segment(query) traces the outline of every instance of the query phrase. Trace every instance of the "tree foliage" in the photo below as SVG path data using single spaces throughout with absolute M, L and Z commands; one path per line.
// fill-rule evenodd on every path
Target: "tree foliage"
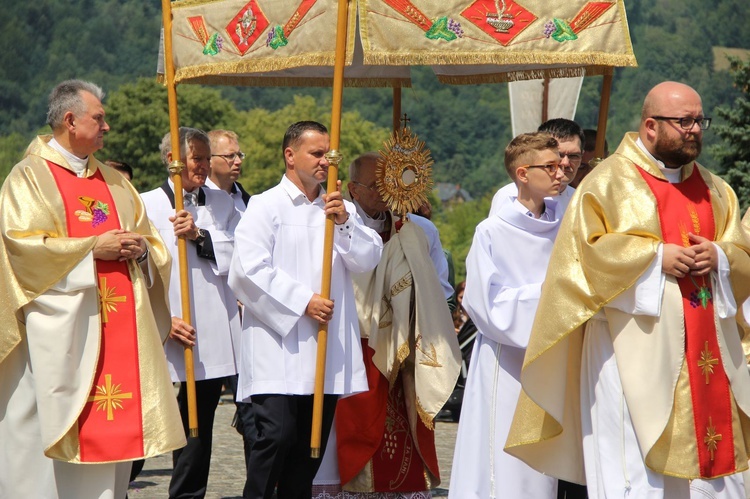
M 321 106 L 312 96 L 295 96 L 292 103 L 274 112 L 259 108 L 240 113 L 236 130 L 240 137 L 240 144 L 247 156 L 244 163 L 240 181 L 249 192 L 257 193 L 276 185 L 284 172 L 281 144 L 286 128 L 294 122 L 304 120 L 314 120 L 330 127 L 331 113 L 330 106 Z M 340 151 L 344 159 L 339 167 L 338 179 L 348 179 L 348 164 L 358 155 L 368 151 L 381 149 L 388 136 L 388 130 L 363 119 L 357 111 L 346 111 L 342 116 Z
M 162 139 L 170 130 L 169 114 L 166 88 L 149 78 L 142 78 L 133 83 L 124 84 L 106 100 L 107 119 L 111 129 L 105 137 L 105 147 L 96 156 L 101 159 L 110 159 L 127 162 L 134 167 L 135 173 L 133 184 L 140 190 L 147 190 L 155 187 L 162 183 L 166 177 L 166 170 L 160 158 L 159 147 Z M 179 86 L 178 97 L 179 124 L 205 130 L 228 127 L 236 122 L 238 114 L 231 102 L 224 100 L 217 89 L 189 85 Z
M 717 169 L 731 185 L 737 194 L 743 211 L 750 206 L 750 61 L 742 61 L 738 59 L 732 59 L 731 64 L 735 87 L 742 92 L 741 96 L 737 97 L 732 105 L 718 107 L 716 111 L 717 115 L 725 120 L 725 124 L 714 126 L 715 132 L 723 141 L 712 148 L 713 155 L 717 162 Z

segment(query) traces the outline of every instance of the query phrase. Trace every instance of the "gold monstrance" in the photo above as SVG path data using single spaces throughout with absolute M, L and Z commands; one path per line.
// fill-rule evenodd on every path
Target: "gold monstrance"
M 379 192 L 393 213 L 403 218 L 407 214 L 415 211 L 422 205 L 427 202 L 427 195 L 432 188 L 433 184 L 431 176 L 433 162 L 429 149 L 425 149 L 424 143 L 405 126 L 397 130 L 394 130 L 390 138 L 385 144 L 385 150 L 381 150 L 377 163 L 376 178 L 376 184 Z

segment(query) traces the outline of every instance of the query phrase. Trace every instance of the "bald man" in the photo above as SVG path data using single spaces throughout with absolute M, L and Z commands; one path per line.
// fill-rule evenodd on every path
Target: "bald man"
M 625 136 L 617 151 L 591 173 L 584 190 L 575 194 L 556 240 L 521 376 L 523 390 L 505 450 L 543 472 L 579 483 L 587 482 L 589 497 L 745 497 L 740 471 L 747 469 L 750 434 L 750 379 L 742 344 L 744 320 L 735 313 L 750 293 L 750 241 L 741 227 L 737 197 L 728 184 L 696 162 L 710 118 L 705 117 L 700 96 L 688 85 L 666 81 L 653 88 L 645 98 L 639 131 Z

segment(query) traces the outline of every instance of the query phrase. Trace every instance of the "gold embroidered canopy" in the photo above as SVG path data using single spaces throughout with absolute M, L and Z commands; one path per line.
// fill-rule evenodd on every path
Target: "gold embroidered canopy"
M 593 2 L 584 0 L 557 2 L 541 0 L 350 0 L 349 7 L 345 79 L 351 86 L 409 86 L 409 65 L 431 65 L 443 83 L 484 83 L 536 78 L 608 74 L 615 67 L 637 66 L 628 30 L 623 0 Z M 335 54 L 336 0 L 182 0 L 172 2 L 172 30 L 175 82 L 244 85 L 331 85 Z

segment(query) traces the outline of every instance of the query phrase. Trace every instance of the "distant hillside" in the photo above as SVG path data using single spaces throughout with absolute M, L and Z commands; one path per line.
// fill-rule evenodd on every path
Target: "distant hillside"
M 111 93 L 121 85 L 155 73 L 162 3 L 156 0 L 39 0 L 32 2 L 5 2 L 0 24 L 0 108 L 0 157 L 8 158 L 44 125 L 47 93 L 55 83 L 66 77 L 80 77 L 96 81 Z M 644 94 L 654 84 L 665 79 L 682 80 L 692 85 L 702 94 L 707 115 L 711 116 L 716 106 L 730 104 L 737 95 L 723 61 L 725 51 L 713 47 L 750 50 L 750 38 L 746 34 L 750 13 L 746 0 L 720 0 L 709 2 L 698 0 L 626 0 L 633 43 L 640 68 L 617 70 L 611 102 L 608 133 L 609 144 L 616 146 L 625 131 L 636 127 Z M 404 110 L 412 119 L 411 124 L 432 151 L 435 162 L 435 180 L 460 185 L 476 198 L 494 189 L 503 179 L 500 170 L 500 151 L 510 138 L 506 85 L 454 87 L 440 85 L 428 69 L 415 68 L 413 89 L 404 91 Z M 221 93 L 240 110 L 262 107 L 274 112 L 290 103 L 294 94 L 312 94 L 319 103 L 330 99 L 330 89 L 231 88 L 222 86 Z M 364 118 L 383 127 L 390 126 L 391 93 L 387 90 L 351 89 L 345 93 L 344 108 L 357 110 Z M 601 78 L 591 78 L 584 83 L 577 120 L 586 127 L 596 127 Z M 709 144 L 716 139 L 709 132 L 705 138 Z

